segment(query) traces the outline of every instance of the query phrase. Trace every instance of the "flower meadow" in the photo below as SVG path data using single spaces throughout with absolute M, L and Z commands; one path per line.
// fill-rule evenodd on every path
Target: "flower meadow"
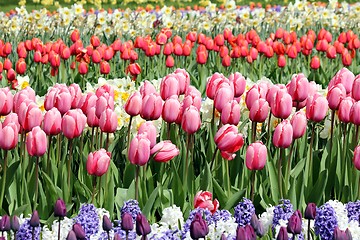
M 285 7 L 278 6 L 265 8 L 236 6 L 235 1 L 227 1 L 222 8 L 210 2 L 206 8 L 182 10 L 169 7 L 141 10 L 85 10 L 79 3 L 50 12 L 45 9 L 28 12 L 24 6 L 6 13 L 0 12 L 0 221 L 0 239 L 280 239 L 360 239 L 360 153 L 359 136 L 360 116 L 359 19 L 360 4 L 338 3 L 334 1 L 325 4 L 297 1 Z

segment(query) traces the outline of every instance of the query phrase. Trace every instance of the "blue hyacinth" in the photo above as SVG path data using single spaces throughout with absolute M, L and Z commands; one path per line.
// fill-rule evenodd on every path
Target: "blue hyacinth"
M 20 227 L 17 233 L 16 234 L 16 240 L 25 240 L 32 239 L 32 235 L 33 227 L 30 226 L 29 220 L 25 220 L 25 221 Z M 39 239 L 41 227 L 40 226 L 35 228 L 35 239 L 37 240 Z
M 185 239 L 187 233 L 190 229 L 191 222 L 192 222 L 194 218 L 197 213 L 200 213 L 206 221 L 208 225 L 213 224 L 214 222 L 213 217 L 211 213 L 208 209 L 198 208 L 195 209 L 190 212 L 190 213 L 188 218 L 183 226 L 182 233 L 182 239 Z
M 133 199 L 126 201 L 121 209 L 121 216 L 125 213 L 129 213 L 132 217 L 134 223 L 136 220 L 136 218 L 139 213 L 141 213 L 138 202 L 135 200 L 131 200 Z
M 86 235 L 86 240 L 90 239 L 90 236 L 97 233 L 98 232 L 99 224 L 99 217 L 96 211 L 96 207 L 92 204 L 83 204 L 80 208 L 78 216 L 75 218 L 75 222 L 80 224 L 84 230 Z
M 227 210 L 217 210 L 213 215 L 212 217 L 213 221 L 217 227 L 217 223 L 220 221 L 227 221 L 232 217 L 231 213 Z
M 276 206 L 275 207 L 273 213 L 274 211 L 273 223 L 273 227 L 277 226 L 278 225 L 280 220 L 288 220 L 291 216 L 293 213 L 293 206 L 290 201 L 291 200 L 286 199 L 282 199 L 281 201 L 280 199 L 280 204 Z
M 334 230 L 338 223 L 337 222 L 336 214 L 334 209 L 329 203 L 325 203 L 325 204 L 318 208 L 317 208 L 316 212 L 315 223 L 315 235 L 319 235 L 322 240 L 329 240 L 333 239 L 333 236 Z
M 241 202 L 235 207 L 234 212 L 234 216 L 239 226 L 243 227 L 249 224 L 252 216 L 255 212 L 255 208 L 253 204 L 250 199 L 245 198 L 244 197 L 242 202 Z
M 346 204 L 346 208 L 348 213 L 349 222 L 351 221 L 355 221 L 359 222 L 360 214 L 360 200 L 359 200 L 355 202 L 350 202 Z
M 159 234 L 155 234 L 148 240 L 179 240 L 182 238 L 178 237 L 181 235 L 179 230 L 176 230 L 174 231 L 170 229 L 166 231 Z

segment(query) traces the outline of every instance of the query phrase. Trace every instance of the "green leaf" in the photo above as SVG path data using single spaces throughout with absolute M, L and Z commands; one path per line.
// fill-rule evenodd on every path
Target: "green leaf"
M 279 188 L 277 176 L 274 165 L 273 161 L 269 161 L 266 165 L 266 166 L 268 170 L 270 181 L 270 185 L 271 195 L 274 202 L 278 202 L 279 200 Z
M 219 199 L 220 206 L 224 206 L 226 203 L 226 201 L 228 198 L 224 191 L 219 184 L 215 179 L 214 177 L 213 179 L 214 193 L 216 194 L 218 201 Z
M 239 202 L 244 195 L 245 193 L 245 189 L 243 189 L 233 194 L 227 202 L 224 208 L 225 209 L 229 210 L 232 209 L 235 205 L 235 204 Z
M 320 203 L 320 201 L 322 197 L 322 193 L 323 193 L 326 186 L 326 184 L 328 177 L 328 170 L 323 170 L 320 174 L 318 179 L 312 189 L 307 196 L 307 202 L 313 202 L 317 204 L 318 206 Z
M 142 210 L 142 211 L 145 216 L 149 216 L 149 215 L 151 208 L 152 208 L 157 196 L 158 196 L 159 189 L 161 185 L 159 184 L 154 190 L 149 197 L 143 209 Z

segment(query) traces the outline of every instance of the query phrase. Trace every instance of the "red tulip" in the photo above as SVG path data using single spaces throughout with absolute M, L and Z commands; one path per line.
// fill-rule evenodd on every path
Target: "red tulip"
M 273 141 L 272 141 L 275 147 L 282 148 L 287 148 L 291 145 L 293 138 L 293 130 L 292 126 L 288 120 L 283 120 L 280 124 L 279 123 L 275 129 L 273 137 Z
M 246 153 L 246 167 L 250 170 L 262 170 L 264 167 L 266 163 L 267 155 L 267 149 L 265 145 L 261 142 L 254 142 L 256 143 L 251 143 L 248 147 Z
M 333 46 L 329 46 L 326 52 L 326 56 L 331 59 L 335 59 L 336 57 L 336 48 Z
M 222 64 L 224 67 L 228 67 L 231 66 L 231 59 L 229 55 L 225 55 L 227 56 L 224 56 L 222 60 Z
M 91 35 L 90 41 L 91 45 L 95 48 L 99 46 L 100 46 L 100 40 L 97 36 L 93 35 L 92 37 Z
M 26 66 L 27 68 L 25 60 L 22 58 L 21 58 L 17 61 L 16 66 L 16 72 L 21 75 L 25 73 L 26 71 Z
M 80 34 L 79 30 L 75 29 L 75 31 L 74 29 L 70 36 L 71 41 L 74 42 L 75 42 L 80 39 Z
M 38 157 L 44 155 L 47 149 L 47 138 L 45 132 L 38 126 L 36 127 L 35 127 L 27 134 L 26 139 L 26 147 L 28 152 L 30 156 L 36 156 Z
M 344 66 L 350 66 L 352 63 L 352 58 L 350 54 L 344 51 L 342 55 L 342 62 Z
M 133 63 L 131 64 L 127 67 L 127 71 L 125 72 L 129 72 L 131 75 L 136 76 L 140 74 L 141 73 L 141 69 L 139 64 L 137 63 Z
M 86 122 L 86 117 L 80 109 L 72 109 L 65 113 L 62 120 L 61 128 L 63 133 L 66 138 L 71 139 L 78 137 L 81 135 L 84 129 Z
M 110 67 L 109 63 L 106 61 L 101 61 L 100 64 L 100 73 L 103 74 L 109 74 L 110 70 L 111 70 Z
M 236 126 L 228 124 L 227 124 L 223 126 L 217 131 L 217 132 L 214 138 L 214 140 L 219 150 L 231 153 L 235 153 L 237 151 L 243 146 L 244 142 L 244 140 L 242 134 L 238 133 L 238 130 Z
M 116 130 L 118 123 L 118 121 L 116 113 L 111 109 L 106 109 L 101 115 L 99 119 L 99 125 L 102 132 L 109 133 L 114 133 Z
M 78 69 L 79 73 L 83 75 L 87 73 L 88 71 L 88 64 L 85 62 L 83 61 L 79 63 Z
M 16 79 L 16 73 L 15 72 L 12 68 L 8 70 L 7 73 L 6 78 L 7 76 L 8 81 L 12 81 Z
M 48 135 L 56 135 L 60 133 L 61 131 L 61 120 L 62 120 L 60 112 L 56 109 L 58 108 L 53 108 L 46 112 L 45 116 L 44 114 L 43 124 L 43 128 L 44 132 Z
M 200 64 L 205 64 L 207 62 L 208 54 L 206 50 L 205 51 L 201 51 L 197 53 L 196 58 L 197 63 Z
M 173 52 L 173 43 L 171 42 L 167 43 L 166 43 L 164 47 L 163 54 L 167 56 L 172 54 Z
M 320 66 L 320 60 L 318 56 L 313 56 L 310 63 L 310 67 L 313 69 L 318 69 Z
M 128 154 L 129 160 L 132 164 L 141 166 L 145 165 L 148 161 L 150 157 L 150 140 L 148 139 L 146 134 L 137 134 L 131 141 L 129 147 Z
M 293 138 L 296 139 L 297 139 L 303 136 L 305 133 L 307 125 L 307 120 L 304 112 L 300 111 L 294 114 L 291 120 L 291 124 L 293 128 Z
M 210 212 L 215 213 L 217 210 L 219 206 L 219 203 L 217 199 L 212 200 L 212 193 L 207 191 L 200 191 L 195 195 L 194 200 L 194 208 L 199 208 L 208 209 Z
M 174 66 L 174 58 L 170 55 L 169 54 L 166 58 L 166 67 L 171 68 Z
M 179 149 L 175 146 L 177 145 L 172 144 L 171 141 L 161 141 L 153 147 L 152 148 L 150 152 L 151 155 L 153 155 L 153 159 L 158 162 L 167 162 L 172 159 L 178 155 L 179 155 Z
M 286 66 L 286 57 L 283 55 L 279 55 L 278 60 L 278 67 L 282 67 L 281 68 Z
M 105 174 L 108 170 L 110 163 L 111 153 L 106 151 L 105 149 L 100 149 L 100 150 L 93 152 L 91 152 L 88 156 L 86 164 L 86 167 L 88 174 L 100 177 Z
M 192 106 L 190 106 L 184 110 L 182 117 L 181 124 L 182 129 L 189 134 L 192 134 L 196 132 L 200 128 L 201 124 L 201 120 L 199 111 L 196 107 Z
M 313 96 L 309 97 L 306 106 L 306 115 L 308 119 L 313 121 L 318 122 L 322 121 L 325 117 L 328 109 L 328 101 L 323 97 L 317 94 L 316 94 Z

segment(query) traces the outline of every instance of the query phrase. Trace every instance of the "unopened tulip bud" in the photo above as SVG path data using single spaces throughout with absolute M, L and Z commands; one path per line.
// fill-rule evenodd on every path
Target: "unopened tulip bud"
M 65 202 L 61 199 L 60 198 L 56 201 L 54 209 L 54 216 L 57 217 L 65 217 L 67 212 Z
M 80 239 L 86 239 L 86 235 L 84 229 L 82 227 L 79 223 L 76 223 L 73 225 L 73 229 L 72 229 L 75 233 L 77 238 Z
M 191 222 L 190 229 L 190 235 L 192 239 L 194 239 L 205 238 L 208 233 L 209 233 L 209 229 L 207 224 L 205 220 L 202 217 L 200 213 L 197 213 L 194 218 L 195 219 Z
M 104 231 L 109 232 L 112 228 L 112 223 L 108 216 L 106 215 L 104 215 L 103 220 L 102 226 Z
M 117 232 L 114 236 L 113 240 L 122 240 L 119 234 Z
M 256 215 L 257 214 L 253 214 L 250 221 L 250 224 L 253 228 L 257 236 L 261 238 L 262 237 L 265 235 L 265 230 L 263 224 L 261 223 Z
M 298 210 L 293 213 L 293 214 L 289 219 L 287 227 L 287 230 L 288 232 L 296 235 L 301 233 L 301 227 L 302 223 L 301 214 L 299 210 Z
M 35 210 L 32 215 L 30 219 L 30 223 L 29 221 L 30 226 L 34 228 L 39 226 L 40 225 L 40 221 L 39 216 L 37 211 Z
M 288 234 L 286 228 L 287 227 L 281 227 L 279 233 L 277 237 L 277 240 L 287 240 L 289 239 Z
M 19 218 L 15 215 L 11 218 L 10 225 L 11 223 L 11 229 L 15 232 L 17 232 L 20 228 Z
M 72 230 L 70 230 L 66 239 L 67 240 L 77 240 L 77 238 L 75 232 Z
M 129 231 L 133 230 L 134 226 L 132 216 L 128 213 L 124 213 L 122 216 L 121 224 L 121 228 L 125 231 Z
M 316 216 L 316 204 L 314 203 L 308 203 L 308 204 L 305 210 L 304 217 L 306 219 L 310 220 L 314 220 Z
M 11 227 L 10 226 L 10 217 L 8 215 L 4 215 L 4 217 L 3 215 L 0 221 L 0 231 L 2 232 L 6 231 L 10 231 Z
M 142 236 L 144 236 L 143 237 L 147 235 L 151 232 L 151 228 L 148 221 L 144 215 L 140 213 L 140 214 L 137 215 L 136 220 L 136 231 L 137 235 Z

